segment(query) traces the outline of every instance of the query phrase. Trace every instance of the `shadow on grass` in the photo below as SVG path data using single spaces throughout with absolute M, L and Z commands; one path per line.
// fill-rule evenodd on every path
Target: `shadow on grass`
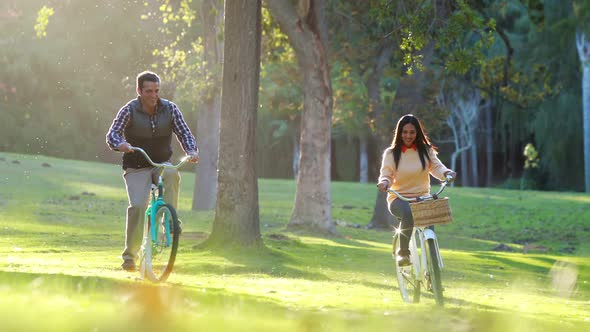
M 482 253 L 474 253 L 473 256 L 477 258 L 495 261 L 504 265 L 509 266 L 518 270 L 531 272 L 536 273 L 544 273 L 548 272 L 552 265 L 556 262 L 556 258 L 533 256 L 528 255 L 526 256 L 515 256 L 513 260 L 509 257 L 502 256 L 491 253 L 480 252 Z M 545 264 L 541 265 L 521 261 L 519 258 L 523 258 L 527 260 L 531 260 L 537 261 Z M 548 265 L 548 267 L 542 265 Z
M 144 310 L 146 315 L 151 315 L 169 312 L 174 309 L 179 310 L 188 303 L 193 302 L 210 307 L 239 304 L 249 307 L 248 303 L 274 310 L 283 307 L 271 301 L 264 301 L 264 298 L 250 295 L 228 293 L 225 289 L 206 288 L 189 285 L 177 285 L 169 283 L 155 284 L 140 280 L 122 280 L 109 278 L 76 276 L 61 274 L 50 274 L 0 271 L 0 288 L 22 294 L 29 294 L 37 296 L 44 292 L 50 296 L 64 296 L 75 299 L 78 295 L 84 299 L 91 298 L 108 303 L 123 303 L 127 306 L 132 306 L 136 309 Z
M 235 273 L 264 273 L 269 275 L 296 278 L 303 278 L 315 280 L 326 280 L 331 279 L 327 275 L 292 268 L 288 265 L 305 267 L 314 270 L 328 268 L 340 271 L 369 272 L 378 273 L 382 272 L 382 267 L 386 266 L 393 271 L 391 264 L 391 256 L 387 254 L 382 255 L 383 264 L 375 264 L 375 257 L 382 256 L 374 251 L 379 247 L 350 239 L 335 237 L 324 238 L 335 245 L 327 243 L 303 243 L 300 239 L 281 234 L 267 234 L 264 239 L 265 245 L 261 248 L 242 249 L 230 248 L 215 249 L 211 254 L 220 256 L 233 263 L 241 265 L 240 267 L 219 267 L 211 266 L 212 271 L 227 273 L 231 270 Z
M 192 267 L 180 266 L 175 270 L 185 273 L 199 273 L 204 271 L 214 274 L 264 274 L 269 276 L 278 277 L 300 278 L 312 280 L 330 280 L 325 274 L 294 268 L 290 266 L 302 266 L 292 252 L 295 247 L 299 250 L 307 246 L 299 241 L 282 235 L 279 239 L 266 239 L 266 245 L 251 248 L 219 247 L 212 249 L 202 248 L 198 245 L 192 248 L 196 250 L 209 254 L 207 255 L 222 257 L 234 265 L 210 264 L 207 263 Z
M 80 233 L 79 228 L 73 227 L 68 232 L 62 231 L 65 228 L 60 224 L 60 231 L 51 232 L 29 231 L 11 228 L 8 230 L 0 231 L 0 237 L 8 237 L 16 243 L 25 243 L 28 248 L 38 247 L 30 252 L 43 253 L 68 252 L 79 250 L 84 250 L 89 248 L 104 249 L 109 249 L 120 246 L 122 239 L 124 235 L 99 233 Z M 63 249 L 67 247 L 72 249 Z

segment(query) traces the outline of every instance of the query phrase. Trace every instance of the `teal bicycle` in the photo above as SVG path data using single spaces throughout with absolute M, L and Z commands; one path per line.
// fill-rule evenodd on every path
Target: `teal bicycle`
M 165 282 L 172 271 L 178 248 L 181 229 L 175 209 L 164 201 L 163 196 L 164 189 L 162 174 L 166 168 L 177 169 L 189 159 L 185 156 L 176 166 L 168 163 L 154 163 L 143 149 L 135 147 L 131 148 L 143 154 L 146 159 L 151 165 L 160 169 L 157 185 L 152 183 L 150 203 L 146 211 L 142 244 L 139 255 L 141 267 L 140 268 L 141 278 L 146 278 L 154 282 Z

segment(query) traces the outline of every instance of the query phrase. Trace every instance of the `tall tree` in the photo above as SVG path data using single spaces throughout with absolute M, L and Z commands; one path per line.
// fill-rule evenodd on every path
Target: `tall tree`
M 206 210 L 214 208 L 217 194 L 217 170 L 218 162 L 221 103 L 220 75 L 223 58 L 223 49 L 224 45 L 222 35 L 224 8 L 223 0 L 202 0 L 200 13 L 203 29 L 203 57 L 202 76 L 207 84 L 201 95 L 202 106 L 199 110 L 196 133 L 202 159 L 196 167 L 195 184 L 192 206 L 192 210 Z
M 332 104 L 332 89 L 330 79 L 326 45 L 326 29 L 323 13 L 323 2 L 316 0 L 299 0 L 294 3 L 288 0 L 272 0 L 266 2 L 269 9 L 283 31 L 288 36 L 290 43 L 296 54 L 303 76 L 303 86 L 304 106 L 301 121 L 300 146 L 300 160 L 295 199 L 295 203 L 289 224 L 289 228 L 308 228 L 323 233 L 332 234 L 336 232 L 335 225 L 331 219 L 330 164 L 330 151 Z
M 582 68 L 582 111 L 583 148 L 584 164 L 585 192 L 590 192 L 590 41 L 587 36 L 590 32 L 590 5 L 587 1 L 573 0 L 574 13 L 577 21 L 576 42 L 579 58 Z
M 338 89 L 338 102 L 335 109 L 335 117 L 340 111 L 352 108 L 344 103 L 348 100 L 357 103 L 355 112 L 355 116 L 342 117 L 338 116 L 337 124 L 341 123 L 349 133 L 354 135 L 358 138 L 359 146 L 359 178 L 361 182 L 373 181 L 369 176 L 369 144 L 381 141 L 378 137 L 388 125 L 383 113 L 383 103 L 381 99 L 381 92 L 383 88 L 383 74 L 390 65 L 391 59 L 397 44 L 397 34 L 391 34 L 399 22 L 399 16 L 407 14 L 395 11 L 382 15 L 381 0 L 361 1 L 335 1 L 328 1 L 331 13 L 329 20 L 331 34 L 330 45 L 332 62 L 340 67 L 340 72 L 335 74 L 333 78 Z M 341 91 L 347 87 L 355 89 L 363 94 L 362 98 L 356 97 L 348 91 Z M 346 85 L 338 84 L 344 77 Z M 399 3 L 404 1 L 395 1 Z M 361 85 L 364 87 L 355 87 Z
M 245 247 L 262 245 L 259 223 L 259 209 L 256 164 L 256 128 L 260 66 L 261 6 L 261 0 L 233 0 L 227 2 L 225 8 L 225 35 L 221 111 L 218 189 L 215 216 L 211 234 L 204 245 L 211 246 L 225 246 L 229 243 Z
M 584 148 L 584 163 L 585 191 L 590 193 L 590 40 L 588 40 L 583 32 L 578 32 L 576 36 L 576 43 L 583 72 L 582 78 L 583 110 L 583 126 Z
M 449 115 L 446 122 L 451 130 L 454 150 L 451 156 L 451 169 L 456 169 L 456 160 L 460 154 L 462 161 L 468 159 L 463 155 L 475 145 L 475 132 L 479 111 L 481 98 L 478 90 L 459 86 L 451 87 L 443 87 L 437 99 L 437 101 L 441 107 L 449 111 Z M 467 171 L 467 167 L 463 166 L 462 185 L 469 183 Z
M 303 107 L 303 93 L 300 84 L 302 77 L 294 50 L 289 44 L 287 35 L 282 32 L 278 24 L 267 8 L 263 6 L 262 13 L 263 18 L 262 35 L 262 51 L 261 86 L 260 97 L 259 124 L 265 128 L 259 130 L 259 146 L 264 146 L 267 153 L 267 159 L 262 164 L 271 164 L 276 168 L 277 156 L 274 151 L 269 153 L 269 147 L 279 147 L 283 141 L 292 147 L 292 155 L 284 154 L 283 158 L 290 161 L 293 178 L 297 178 L 300 154 L 300 119 Z M 274 161 L 269 163 L 269 159 Z
M 546 54 L 538 55 L 548 42 L 544 27 L 546 22 L 543 12 L 551 9 L 543 7 L 551 1 L 530 0 L 525 2 L 516 0 L 500 1 L 487 0 L 473 2 L 473 7 L 482 17 L 495 21 L 496 45 L 490 49 L 487 60 L 478 70 L 479 78 L 476 83 L 486 101 L 482 114 L 483 118 L 483 145 L 485 160 L 486 185 L 492 185 L 494 176 L 504 179 L 508 177 L 517 176 L 522 168 L 522 148 L 526 140 L 531 140 L 530 127 L 543 99 L 552 94 L 555 87 L 551 81 L 549 73 L 554 74 L 553 70 L 546 70 L 555 57 Z M 534 139 L 544 139 L 542 134 Z
M 196 118 L 196 138 L 200 150 L 201 162 L 194 167 L 196 171 L 192 205 L 192 210 L 206 210 L 215 208 L 217 185 L 217 162 L 218 158 L 221 82 L 221 69 L 223 54 L 223 0 L 203 0 L 199 1 L 185 0 L 154 0 L 160 10 L 149 9 L 143 18 L 154 20 L 166 42 L 153 51 L 158 60 L 154 65 L 163 76 L 165 84 L 162 88 L 166 98 L 173 98 L 183 108 L 190 119 Z
M 373 126 L 372 139 L 379 151 L 383 151 L 390 143 L 392 129 L 394 124 L 393 120 L 406 113 L 431 116 L 437 112 L 432 112 L 426 91 L 429 83 L 425 70 L 431 63 L 435 49 L 432 30 L 437 30 L 443 28 L 449 15 L 450 10 L 448 0 L 442 0 L 431 3 L 420 1 L 406 1 L 400 0 L 395 2 L 385 1 L 378 1 L 383 10 L 372 16 L 389 29 L 385 39 L 380 36 L 376 56 L 371 62 L 371 74 L 368 78 L 368 85 L 370 104 L 372 109 L 371 116 Z M 385 67 L 391 60 L 391 56 L 396 56 L 405 65 L 395 68 L 401 77 L 406 70 L 406 75 L 400 78 L 392 103 L 392 107 L 397 112 L 387 112 L 381 100 L 381 81 Z M 389 229 L 393 219 L 387 207 L 386 193 L 377 192 L 372 218 L 367 226 L 371 228 Z M 422 111 L 426 108 L 427 112 Z

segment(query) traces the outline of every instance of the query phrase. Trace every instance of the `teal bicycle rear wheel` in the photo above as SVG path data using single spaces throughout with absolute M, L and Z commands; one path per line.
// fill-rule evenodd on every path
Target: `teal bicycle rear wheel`
M 179 244 L 180 228 L 179 223 L 175 209 L 171 206 L 167 204 L 159 207 L 156 213 L 156 218 L 155 223 L 149 223 L 148 231 L 149 235 L 145 237 L 144 250 L 145 256 L 143 260 L 145 275 L 148 279 L 154 282 L 161 282 L 166 281 L 173 268 Z M 151 231 L 152 224 L 156 230 L 156 235 L 154 240 Z

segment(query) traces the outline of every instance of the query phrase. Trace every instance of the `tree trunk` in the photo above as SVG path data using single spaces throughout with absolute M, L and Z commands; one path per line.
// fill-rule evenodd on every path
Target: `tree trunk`
M 331 181 L 339 181 L 342 179 L 341 178 L 338 172 L 338 168 L 336 152 L 337 146 L 336 142 L 333 138 L 331 141 L 330 150 L 330 167 Z
M 493 126 L 492 122 L 493 116 L 492 117 L 493 107 L 494 107 L 492 102 L 490 102 L 485 109 L 485 127 L 484 131 L 485 139 L 486 168 L 486 186 L 489 187 L 492 185 L 493 179 L 493 132 L 492 130 Z
M 370 222 L 367 226 L 368 228 L 391 229 L 394 221 L 393 215 L 389 212 L 387 198 L 387 193 L 383 192 L 377 191 L 377 196 L 372 218 Z M 378 227 L 377 225 L 382 225 Z
M 479 174 L 478 170 L 477 145 L 477 140 L 476 135 L 474 132 L 472 136 L 473 138 L 473 144 L 470 150 L 470 155 L 471 177 L 472 175 L 471 181 L 471 185 L 475 187 L 479 187 Z
M 200 151 L 200 161 L 195 168 L 196 172 L 192 206 L 192 210 L 209 210 L 215 207 L 217 192 L 217 175 L 219 144 L 219 131 L 221 111 L 221 93 L 219 76 L 223 57 L 223 41 L 219 38 L 222 28 L 224 12 L 222 0 L 203 0 L 201 7 L 201 17 L 204 29 L 203 37 L 205 68 L 204 76 L 210 80 L 210 90 L 203 94 L 206 98 L 199 112 L 198 117 L 196 136 Z
M 368 143 L 367 136 L 362 134 L 359 138 L 359 183 L 368 183 L 368 153 L 367 149 Z
M 576 42 L 580 60 L 583 68 L 582 86 L 583 96 L 583 124 L 584 150 L 585 192 L 590 192 L 590 41 L 587 41 L 583 33 L 576 33 Z
M 463 187 L 467 187 L 471 186 L 469 179 L 468 155 L 468 150 L 465 150 L 461 152 L 460 157 L 461 167 L 460 171 L 461 181 L 461 186 Z M 465 137 L 460 137 L 459 139 L 461 142 L 461 146 L 466 146 L 470 143 L 468 142 L 467 142 Z
M 292 132 L 291 130 L 291 135 L 293 146 L 293 163 L 292 161 L 293 174 L 296 181 L 297 179 L 300 162 L 300 137 L 299 130 L 293 130 Z
M 387 131 L 386 122 L 383 115 L 383 106 L 381 100 L 380 85 L 384 70 L 393 53 L 395 47 L 393 41 L 389 41 L 381 46 L 374 63 L 372 72 L 367 81 L 367 86 L 372 118 L 376 126 L 373 138 L 378 144 L 380 152 L 384 151 L 388 144 L 384 142 Z M 383 193 L 377 193 L 373 215 L 367 227 L 369 228 L 390 229 L 394 220 L 388 208 L 386 199 L 387 195 Z M 382 152 L 377 155 L 381 156 Z
M 304 106 L 301 122 L 301 136 L 300 141 L 301 155 L 294 206 L 288 228 L 305 228 L 325 234 L 336 234 L 335 224 L 331 219 L 330 162 L 331 127 L 332 109 L 333 102 L 326 47 L 326 30 L 323 14 L 323 3 L 319 1 L 301 0 L 297 1 L 295 5 L 290 0 L 272 0 L 265 2 L 284 33 L 288 36 L 290 42 L 297 56 L 298 62 L 303 74 L 303 84 Z
M 232 0 L 225 3 L 225 41 L 220 135 L 218 188 L 216 209 L 212 232 L 207 242 L 210 246 L 225 246 L 229 244 L 242 247 L 262 245 L 259 223 L 259 210 L 256 165 L 256 129 L 260 65 L 261 9 L 261 0 Z

